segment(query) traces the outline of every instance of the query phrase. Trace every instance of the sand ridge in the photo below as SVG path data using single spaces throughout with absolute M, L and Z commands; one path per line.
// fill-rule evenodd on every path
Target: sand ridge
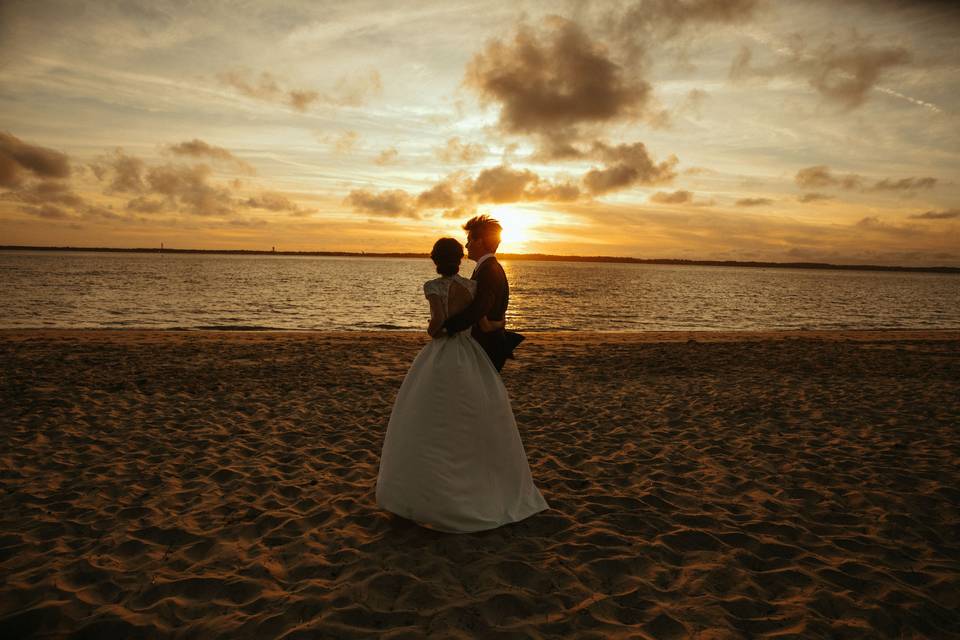
M 426 336 L 409 333 L 62 331 L 0 331 L 0 418 L 5 433 L 0 450 L 0 637 L 91 637 L 304 638 L 385 637 L 674 638 L 959 637 L 960 619 L 960 331 L 601 334 L 530 334 L 504 375 L 536 482 L 553 508 L 518 524 L 464 537 L 432 532 L 378 510 L 372 499 L 380 446 L 396 388 Z

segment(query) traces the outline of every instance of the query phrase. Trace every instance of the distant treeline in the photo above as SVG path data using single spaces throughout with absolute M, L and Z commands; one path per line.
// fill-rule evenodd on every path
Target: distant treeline
M 778 262 L 699 260 L 677 259 L 645 259 L 626 257 L 600 256 L 572 256 L 541 254 L 514 254 L 504 253 L 497 256 L 504 260 L 518 260 L 572 262 L 645 264 L 705 266 L 759 268 L 822 269 L 911 272 L 960 273 L 960 267 L 937 266 L 933 267 L 918 267 L 871 265 L 855 265 L 803 262 L 782 263 Z M 147 248 L 67 247 L 0 245 L 0 250 L 144 253 L 159 254 L 216 254 L 239 255 L 267 255 L 376 258 L 409 258 L 428 259 L 429 253 L 405 253 L 401 252 L 387 253 L 322 251 L 275 251 L 238 249 L 234 250 L 223 250 Z

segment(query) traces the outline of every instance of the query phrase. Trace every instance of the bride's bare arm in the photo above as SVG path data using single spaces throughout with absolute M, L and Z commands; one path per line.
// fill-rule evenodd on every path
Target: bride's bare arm
M 431 316 L 427 329 L 427 333 L 432 337 L 436 337 L 442 333 L 442 328 L 445 318 L 440 297 L 436 295 L 430 295 L 427 299 L 429 300 Z
M 505 319 L 496 321 L 488 319 L 487 317 L 483 316 L 478 321 L 478 325 L 481 331 L 485 333 L 488 333 L 505 327 Z

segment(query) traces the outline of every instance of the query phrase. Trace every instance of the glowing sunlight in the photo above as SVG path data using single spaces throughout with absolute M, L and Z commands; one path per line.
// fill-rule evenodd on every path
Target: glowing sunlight
M 530 243 L 536 236 L 537 226 L 540 222 L 538 215 L 534 212 L 506 205 L 491 207 L 489 213 L 503 225 L 499 253 L 519 253 L 527 251 Z

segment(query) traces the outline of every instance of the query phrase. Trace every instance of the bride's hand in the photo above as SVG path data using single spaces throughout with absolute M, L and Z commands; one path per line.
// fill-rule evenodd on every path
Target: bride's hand
M 485 317 L 481 317 L 478 322 L 478 325 L 482 332 L 487 333 L 501 329 L 505 327 L 505 320 L 493 321 Z
M 445 334 L 445 331 L 442 323 L 440 322 L 431 320 L 427 328 L 427 332 L 430 337 L 434 339 L 441 337 Z

